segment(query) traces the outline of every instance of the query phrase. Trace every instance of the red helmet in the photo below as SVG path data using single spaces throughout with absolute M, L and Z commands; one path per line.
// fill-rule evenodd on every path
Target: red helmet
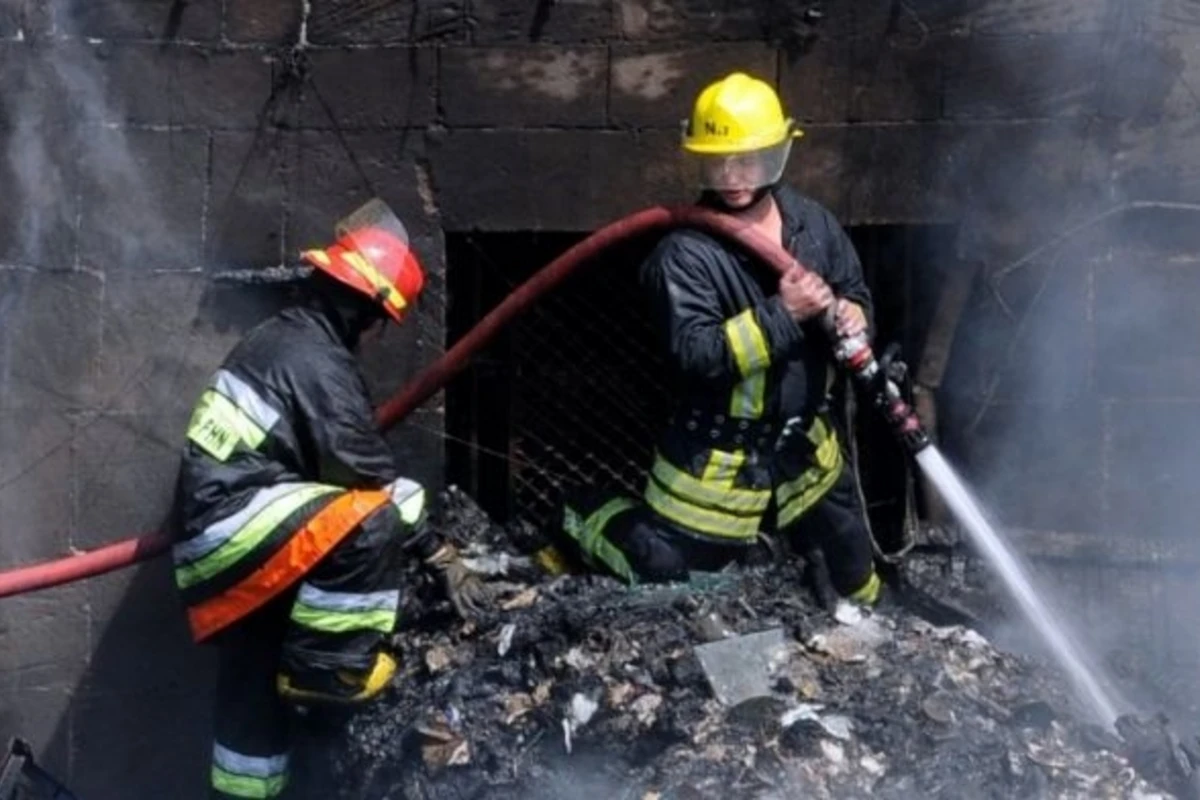
M 401 322 L 408 306 L 415 302 L 424 285 L 424 272 L 415 254 L 408 245 L 408 238 L 403 226 L 382 200 L 373 199 L 339 223 L 337 227 L 338 239 L 331 247 L 304 251 L 301 256 L 316 268 L 380 303 L 394 320 Z

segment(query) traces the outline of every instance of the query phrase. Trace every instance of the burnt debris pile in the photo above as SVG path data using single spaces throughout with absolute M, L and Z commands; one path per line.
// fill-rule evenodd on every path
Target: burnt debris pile
M 323 744 L 321 796 L 348 798 L 627 798 L 649 800 L 724 798 L 1142 798 L 1187 796 L 1188 757 L 1161 721 L 1124 719 L 1118 735 L 1074 717 L 1068 691 L 1051 669 L 1036 661 L 998 651 L 982 635 L 962 626 L 938 626 L 900 609 L 861 613 L 848 606 L 822 611 L 801 588 L 797 565 L 764 565 L 732 573 L 697 575 L 689 585 L 627 588 L 601 577 L 542 578 L 518 555 L 498 549 L 508 540 L 462 494 L 451 493 L 438 524 L 481 543 L 474 565 L 504 585 L 503 607 L 484 618 L 465 623 L 417 592 L 401 646 L 403 673 L 385 700 L 358 714 Z

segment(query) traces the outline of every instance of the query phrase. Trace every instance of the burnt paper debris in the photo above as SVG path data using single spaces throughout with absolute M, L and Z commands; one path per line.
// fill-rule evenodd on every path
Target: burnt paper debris
M 315 796 L 347 800 L 517 798 L 847 798 L 1150 798 L 1191 797 L 1192 757 L 1163 721 L 1126 718 L 1116 732 L 1099 731 L 1076 716 L 1067 685 L 1044 663 L 1000 651 L 984 636 L 968 627 L 934 624 L 899 607 L 884 611 L 822 610 L 801 587 L 801 565 L 765 566 L 701 577 L 686 585 L 633 587 L 595 576 L 548 577 L 527 569 L 508 538 L 460 493 L 445 495 L 451 517 L 497 580 L 510 582 L 523 600 L 469 623 L 458 619 L 430 595 L 414 605 L 399 641 L 402 670 L 385 699 L 352 717 L 340 734 L 322 740 L 321 770 L 305 782 Z

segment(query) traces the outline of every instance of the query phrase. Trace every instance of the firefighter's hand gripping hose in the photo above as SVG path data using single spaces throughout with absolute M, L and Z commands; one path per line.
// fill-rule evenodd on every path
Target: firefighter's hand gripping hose
M 735 242 L 783 274 L 799 265 L 782 247 L 759 236 L 733 217 L 695 206 L 649 208 L 609 224 L 569 249 L 517 288 L 436 361 L 425 369 L 377 410 L 377 421 L 387 430 L 444 387 L 508 322 L 604 251 L 635 238 L 680 227 L 696 228 Z M 160 532 L 121 541 L 87 552 L 0 572 L 0 598 L 25 593 L 96 576 L 151 559 L 169 549 L 170 537 Z M 829 317 L 826 326 L 835 342 L 835 356 L 890 424 L 900 440 L 912 454 L 923 449 L 930 443 L 913 409 L 903 400 L 900 390 L 879 365 L 865 334 L 838 340 Z
M 835 342 L 834 351 L 835 359 L 851 376 L 859 388 L 889 424 L 901 443 L 909 453 L 915 455 L 930 444 L 930 440 L 915 411 L 904 399 L 900 388 L 888 369 L 881 365 L 875 356 L 866 333 L 839 339 L 834 332 L 835 322 L 831 312 L 823 318 L 823 325 Z

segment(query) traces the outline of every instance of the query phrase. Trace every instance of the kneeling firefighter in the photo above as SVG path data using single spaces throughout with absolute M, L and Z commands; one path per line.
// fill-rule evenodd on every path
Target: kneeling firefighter
M 872 303 L 854 247 L 831 211 L 780 183 L 793 141 L 801 136 L 769 84 L 737 72 L 702 90 L 683 126 L 682 147 L 700 179 L 701 204 L 723 211 L 783 247 L 805 268 L 782 276 L 730 244 L 698 230 L 675 230 L 665 237 L 642 266 L 641 276 L 680 388 L 674 412 L 660 438 L 641 503 L 628 498 L 572 500 L 565 509 L 564 529 L 586 561 L 629 581 L 686 580 L 689 570 L 715 570 L 739 558 L 755 541 L 766 519 L 803 549 L 822 553 L 836 593 L 868 605 L 877 602 L 882 584 L 874 569 L 872 544 L 854 482 L 826 408 L 834 367 L 831 343 L 818 323 L 833 308 L 839 336 L 867 332 Z
M 251 330 L 224 361 L 200 397 L 187 428 L 173 511 L 175 577 L 195 640 L 220 648 L 211 792 L 218 798 L 272 798 L 281 795 L 288 775 L 289 705 L 357 704 L 379 695 L 397 670 L 389 645 L 401 603 L 396 563 L 406 552 L 421 558 L 444 579 L 457 608 L 469 608 L 479 589 L 464 572 L 451 545 L 442 546 L 425 530 L 425 490 L 402 476 L 376 423 L 354 355 L 361 341 L 379 332 L 389 318 L 399 323 L 419 298 L 425 275 L 400 222 L 382 201 L 372 200 L 339 223 L 335 245 L 302 254 L 314 266 L 305 303 L 285 310 Z

